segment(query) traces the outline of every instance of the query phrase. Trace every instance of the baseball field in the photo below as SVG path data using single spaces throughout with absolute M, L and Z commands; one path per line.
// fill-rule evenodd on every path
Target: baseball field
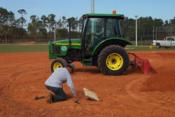
M 136 51 L 133 49 L 129 50 L 136 53 L 140 57 L 149 59 L 151 64 L 157 72 L 156 74 L 144 75 L 140 70 L 130 70 L 125 74 L 121 76 L 106 76 L 100 73 L 98 69 L 94 67 L 88 67 L 82 66 L 79 62 L 75 62 L 76 69 L 72 76 L 80 100 L 80 104 L 75 104 L 72 98 L 66 101 L 52 104 L 48 104 L 45 100 L 34 100 L 35 96 L 47 95 L 48 93 L 44 85 L 44 82 L 48 77 L 51 74 L 50 69 L 51 60 L 48 59 L 47 45 L 0 45 L 0 117 L 39 117 L 39 116 L 46 117 L 109 117 L 175 117 L 175 51 L 171 49 L 166 49 L 156 50 L 158 49 Z M 96 92 L 100 98 L 100 102 L 90 101 L 86 99 L 83 93 L 83 89 L 84 87 L 92 90 Z M 67 94 L 71 97 L 71 93 L 65 84 L 64 88 Z

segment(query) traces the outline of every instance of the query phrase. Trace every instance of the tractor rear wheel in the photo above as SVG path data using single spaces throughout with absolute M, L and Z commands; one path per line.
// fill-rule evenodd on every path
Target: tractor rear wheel
M 101 51 L 98 57 L 98 67 L 103 74 L 108 75 L 120 75 L 124 73 L 127 69 L 129 65 L 129 58 L 127 53 L 122 47 L 114 45 L 109 45 L 111 46 L 108 46 Z
M 67 63 L 68 65 L 67 61 L 61 58 L 57 58 L 59 59 L 54 60 L 51 65 L 51 72 L 54 72 L 55 70 L 55 69 L 63 67 L 67 67 Z

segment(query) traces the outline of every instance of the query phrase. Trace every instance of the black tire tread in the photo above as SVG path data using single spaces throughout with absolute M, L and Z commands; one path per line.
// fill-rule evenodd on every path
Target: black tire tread
M 98 64 L 98 67 L 101 72 L 106 75 L 120 75 L 124 73 L 124 71 L 125 73 L 129 65 L 129 58 L 127 52 L 121 47 L 117 45 L 110 45 L 106 47 L 100 52 L 100 53 L 98 57 L 98 62 L 97 60 Z M 103 61 L 106 60 L 107 55 L 110 55 L 107 53 L 111 53 L 113 52 L 119 52 L 120 56 L 122 53 L 122 57 L 124 57 L 124 64 L 122 68 L 120 70 L 116 71 L 112 71 L 108 69 L 105 65 L 106 63 Z

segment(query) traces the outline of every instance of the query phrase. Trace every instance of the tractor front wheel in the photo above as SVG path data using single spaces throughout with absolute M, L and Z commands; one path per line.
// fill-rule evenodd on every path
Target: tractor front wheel
M 51 65 L 51 72 L 54 72 L 55 70 L 55 69 L 63 67 L 66 67 L 68 63 L 67 62 L 67 61 L 61 58 L 57 58 L 59 59 L 54 60 Z
M 129 65 L 129 58 L 127 53 L 122 47 L 114 45 L 109 45 L 111 46 L 108 46 L 101 51 L 98 57 L 98 67 L 103 74 L 110 75 L 120 75 L 124 73 L 127 69 Z

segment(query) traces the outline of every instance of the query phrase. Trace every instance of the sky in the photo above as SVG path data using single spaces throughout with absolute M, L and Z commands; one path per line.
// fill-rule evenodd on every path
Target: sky
M 91 11 L 91 0 L 0 0 L 0 7 L 2 7 L 14 12 L 18 19 L 19 15 L 16 11 L 20 9 L 24 9 L 27 11 L 27 15 L 25 17 L 28 21 L 31 15 L 35 15 L 39 16 L 46 15 L 52 13 L 56 15 L 58 19 L 63 16 L 69 17 L 73 16 L 75 17 L 79 17 L 84 14 L 86 13 L 90 13 Z M 95 12 L 98 13 L 112 13 L 112 10 L 116 10 L 118 13 L 123 14 L 128 17 L 130 18 L 134 18 L 136 16 L 140 17 L 151 16 L 154 18 L 160 18 L 164 20 L 168 20 L 174 18 L 175 16 L 175 0 L 94 0 L 96 1 L 96 5 Z

